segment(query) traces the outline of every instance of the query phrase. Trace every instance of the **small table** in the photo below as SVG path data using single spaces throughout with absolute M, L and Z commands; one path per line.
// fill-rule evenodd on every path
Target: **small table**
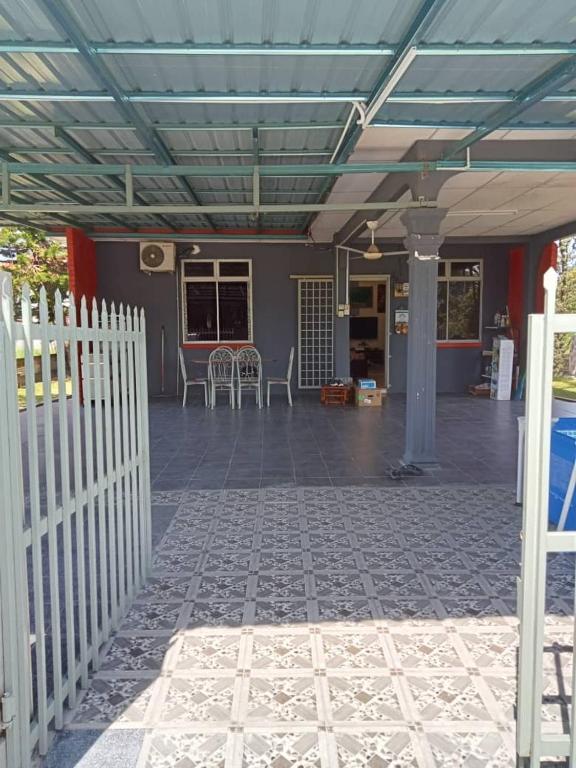
M 326 385 L 321 388 L 321 395 L 320 399 L 322 404 L 329 405 L 345 405 L 352 401 L 353 391 L 353 387 L 349 386 L 336 386 Z

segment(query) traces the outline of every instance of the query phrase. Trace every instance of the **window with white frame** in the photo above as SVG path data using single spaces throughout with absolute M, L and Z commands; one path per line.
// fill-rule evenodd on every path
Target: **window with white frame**
M 186 259 L 181 261 L 182 309 L 183 343 L 208 343 L 253 342 L 252 311 L 251 260 L 192 260 Z
M 438 265 L 438 278 L 437 337 L 438 341 L 480 341 L 481 333 L 482 267 L 482 261 L 460 260 L 441 260 Z

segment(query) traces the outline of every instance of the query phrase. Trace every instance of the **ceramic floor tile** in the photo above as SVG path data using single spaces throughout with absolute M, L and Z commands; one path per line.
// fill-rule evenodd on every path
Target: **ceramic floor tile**
M 474 733 L 468 732 L 460 733 L 451 731 L 447 733 L 431 733 L 426 736 L 432 752 L 436 768 L 462 768 L 466 766 L 477 768 L 514 768 L 516 762 L 514 753 L 502 734 L 496 731 L 485 733 Z
M 252 675 L 249 681 L 248 697 L 245 722 L 260 725 L 275 722 L 314 722 L 319 719 L 315 681 L 313 676 L 305 677 L 280 676 L 270 677 L 256 677 Z
M 415 669 L 437 669 L 462 667 L 463 663 L 458 654 L 452 641 L 451 635 L 447 634 L 427 632 L 424 628 L 416 632 L 412 631 L 405 633 L 396 633 L 392 631 L 391 636 L 395 657 L 398 661 L 400 666 L 406 670 Z
M 223 599 L 232 600 L 245 598 L 247 587 L 247 575 L 238 575 L 214 576 L 204 575 L 200 582 L 196 596 L 198 600 Z
M 274 633 L 262 634 L 255 632 L 253 638 L 250 660 L 250 667 L 257 671 L 269 669 L 312 669 L 312 657 L 311 638 L 309 634 L 279 634 L 275 631 Z
M 160 731 L 154 731 L 151 737 L 143 768 L 224 768 L 226 755 L 227 733 L 200 734 L 195 733 Z
M 142 724 L 153 696 L 154 688 L 156 684 L 154 680 L 116 679 L 106 679 L 94 678 L 74 712 L 72 719 L 73 724 L 108 726 L 115 725 L 128 725 L 137 726 Z
M 375 731 L 362 730 L 349 733 L 335 733 L 334 738 L 336 746 L 339 768 L 417 768 L 420 764 L 417 759 L 412 737 L 409 733 L 405 732 L 388 733 Z
M 345 723 L 364 722 L 368 721 L 380 724 L 388 722 L 400 723 L 403 719 L 397 690 L 392 677 L 367 676 L 342 677 L 329 675 L 328 680 L 330 702 L 331 718 L 334 722 Z
M 407 676 L 407 682 L 421 721 L 450 721 L 486 722 L 491 719 L 472 677 L 463 674 L 459 675 L 444 675 L 421 677 Z
M 192 605 L 190 615 L 187 622 L 187 628 L 193 628 L 212 627 L 216 626 L 225 627 L 236 627 L 242 625 L 245 609 L 245 605 L 244 601 L 211 601 L 197 600 Z
M 258 578 L 257 587 L 257 594 L 258 598 L 305 598 L 306 594 L 304 574 L 282 573 L 274 573 L 272 574 L 260 574 Z
M 252 732 L 245 730 L 243 738 L 243 746 L 241 768 L 321 768 L 321 759 L 318 732 L 314 730 L 290 732 L 276 732 L 270 729 L 264 731 Z
M 184 727 L 192 723 L 203 724 L 228 724 L 231 720 L 235 679 L 231 677 L 213 679 L 200 677 L 186 678 L 173 676 L 169 682 L 169 687 L 159 715 L 160 725 L 180 725 Z
M 320 622 L 324 622 L 335 623 L 341 626 L 347 626 L 365 622 L 373 623 L 374 618 L 373 609 L 369 600 L 365 598 L 352 598 L 348 599 L 318 599 L 318 613 Z
M 472 658 L 474 665 L 481 670 L 493 668 L 504 668 L 512 670 L 516 670 L 518 645 L 519 640 L 517 632 L 512 627 L 509 631 L 480 632 L 461 632 L 460 636 Z
M 216 670 L 224 670 L 233 671 L 237 668 L 240 646 L 240 634 L 236 635 L 227 634 L 222 636 L 210 634 L 209 635 L 189 636 L 184 637 L 175 662 L 175 674 L 183 671 L 192 672 L 206 672 Z
M 180 604 L 167 604 L 148 602 L 143 603 L 134 603 L 125 618 L 122 622 L 121 627 L 122 631 L 129 630 L 135 631 L 150 630 L 174 630 L 182 609 Z
M 101 667 L 102 671 L 159 671 L 165 665 L 168 654 L 174 644 L 170 637 L 133 636 L 133 637 L 118 636 L 113 641 L 107 652 Z
M 321 635 L 325 665 L 328 670 L 349 669 L 383 669 L 388 666 L 388 662 L 384 654 L 381 639 L 377 632 L 371 631 L 356 632 L 328 631 L 321 631 Z
M 307 601 L 302 599 L 293 600 L 289 600 L 281 599 L 257 599 L 255 605 L 255 624 L 276 626 L 305 624 L 308 620 L 308 610 Z

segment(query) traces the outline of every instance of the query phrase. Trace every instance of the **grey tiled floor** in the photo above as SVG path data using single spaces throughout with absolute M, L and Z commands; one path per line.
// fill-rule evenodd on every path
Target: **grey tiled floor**
M 48 766 L 88 768 L 97 753 L 99 768 L 427 768 L 505 768 L 514 766 L 514 716 L 517 633 L 515 611 L 519 550 L 520 511 L 514 504 L 513 473 L 517 406 L 449 397 L 441 402 L 443 420 L 439 424 L 440 467 L 414 487 L 391 485 L 385 475 L 401 450 L 402 403 L 391 401 L 379 414 L 320 408 L 311 402 L 264 412 L 190 409 L 184 413 L 171 402 L 152 407 L 154 508 L 157 536 L 153 575 L 104 652 L 102 665 L 55 746 Z M 573 563 L 559 556 L 552 564 L 555 574 L 548 598 L 547 702 L 543 713 L 549 729 L 562 729 L 567 714 L 562 684 L 569 686 L 572 642 L 567 618 L 574 573 Z M 231 471 L 243 458 L 252 465 L 242 484 Z M 123 733 L 130 747 L 119 759 L 114 734 Z M 290 477 L 270 475 L 289 457 Z M 328 474 L 305 476 L 306 460 L 318 470 Z M 558 661 L 562 659 L 564 679 L 558 679 Z M 343 466 L 351 464 L 356 474 L 346 475 Z
M 517 641 L 514 580 L 517 573 L 519 513 L 510 486 L 399 489 L 352 487 L 182 491 L 172 520 L 156 551 L 153 576 L 105 652 L 102 666 L 69 722 L 68 731 L 131 730 L 144 733 L 138 768 L 216 767 L 237 768 L 418 766 L 432 768 L 513 766 L 513 716 Z M 558 559 L 556 580 L 549 596 L 549 635 L 558 645 L 547 666 L 550 699 L 544 712 L 550 728 L 561 728 L 565 709 L 553 662 L 571 642 L 564 614 L 568 614 L 569 564 Z

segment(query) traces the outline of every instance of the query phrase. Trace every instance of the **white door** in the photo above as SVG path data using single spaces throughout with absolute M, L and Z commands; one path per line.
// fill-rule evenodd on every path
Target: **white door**
M 334 368 L 333 335 L 334 302 L 332 278 L 320 279 L 299 279 L 298 296 L 298 337 L 299 387 L 303 389 L 318 388 L 332 380 Z

